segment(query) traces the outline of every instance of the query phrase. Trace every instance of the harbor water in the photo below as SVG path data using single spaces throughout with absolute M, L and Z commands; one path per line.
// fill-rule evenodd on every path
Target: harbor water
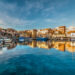
M 14 43 L 14 42 L 6 44 L 5 46 L 0 47 L 0 75 L 72 75 L 70 74 L 75 75 L 75 43 L 73 42 L 60 42 L 56 41 L 58 42 L 42 41 L 33 41 L 27 42 L 28 41 L 21 43 Z

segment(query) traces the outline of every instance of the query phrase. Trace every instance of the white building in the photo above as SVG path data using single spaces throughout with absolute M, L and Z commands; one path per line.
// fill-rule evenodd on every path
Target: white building
M 66 30 L 66 36 L 69 37 L 75 37 L 75 27 L 71 26 L 72 27 L 68 27 Z
M 75 37 L 75 33 L 71 33 L 71 37 Z

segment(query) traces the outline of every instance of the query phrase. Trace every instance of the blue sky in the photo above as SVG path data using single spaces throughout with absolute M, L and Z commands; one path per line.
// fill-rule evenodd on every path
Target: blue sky
M 18 30 L 32 29 L 36 29 L 49 28 L 47 27 L 51 28 L 54 28 L 59 26 L 64 25 L 68 27 L 69 26 L 75 25 L 75 0 L 0 0 L 0 27 L 7 28 L 14 28 Z

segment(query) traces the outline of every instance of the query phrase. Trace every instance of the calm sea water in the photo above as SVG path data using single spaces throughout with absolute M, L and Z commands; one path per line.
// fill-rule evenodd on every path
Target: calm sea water
M 36 46 L 36 48 L 32 48 L 28 46 L 24 45 L 17 45 L 15 48 L 11 49 L 8 50 L 7 48 L 3 48 L 2 51 L 1 53 L 0 51 L 0 75 L 75 75 L 75 53 L 68 52 L 66 49 L 65 52 L 60 51 L 54 48 L 49 49 L 49 50 L 41 48 L 37 48 Z

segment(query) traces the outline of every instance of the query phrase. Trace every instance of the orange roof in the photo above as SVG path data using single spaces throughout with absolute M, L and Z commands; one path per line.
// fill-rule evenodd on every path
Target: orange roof
M 73 33 L 75 33 L 75 31 L 71 31 L 67 32 L 68 34 Z

